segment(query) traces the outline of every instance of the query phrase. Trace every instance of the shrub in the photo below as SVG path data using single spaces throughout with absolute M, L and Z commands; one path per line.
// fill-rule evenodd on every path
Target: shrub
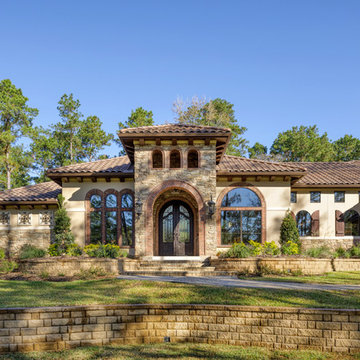
M 18 265 L 17 263 L 13 261 L 3 260 L 1 261 L 0 262 L 0 274 L 6 274 L 12 272 L 17 269 Z
M 112 258 L 125 257 L 127 256 L 127 252 L 123 250 L 121 250 L 119 246 L 111 244 L 92 244 L 85 246 L 84 251 L 87 254 L 91 257 L 106 258 Z
M 339 247 L 335 250 L 335 251 L 333 255 L 334 258 L 349 258 L 351 255 L 349 251 L 344 249 L 345 248 Z
M 20 251 L 19 258 L 22 259 L 40 258 L 45 257 L 46 253 L 46 250 L 33 246 L 33 245 L 26 244 L 24 245 L 23 245 Z
M 60 256 L 61 254 L 59 249 L 59 245 L 55 243 L 53 244 L 51 244 L 48 249 L 48 254 L 51 256 Z
M 282 254 L 287 255 L 297 255 L 300 253 L 300 249 L 298 244 L 294 242 L 290 241 L 287 242 L 281 246 L 281 250 Z
M 67 248 L 66 253 L 67 255 L 72 256 L 81 256 L 82 254 L 82 250 L 79 245 L 75 244 L 70 244 Z
M 280 230 L 280 244 L 283 245 L 289 242 L 295 243 L 298 245 L 299 249 L 301 248 L 301 244 L 299 234 L 295 220 L 291 214 L 290 211 L 288 211 L 282 222 Z
M 228 258 L 246 258 L 252 256 L 251 251 L 248 246 L 247 246 L 242 242 L 238 243 L 234 243 L 228 251 L 223 253 L 223 257 Z
M 81 270 L 78 274 L 79 278 L 83 280 L 86 280 L 95 279 L 98 277 L 102 277 L 108 275 L 106 271 L 103 268 L 99 267 L 91 267 L 90 269 L 86 270 Z
M 262 255 L 263 251 L 263 247 L 261 243 L 250 240 L 249 243 L 248 247 L 250 251 L 252 256 L 257 256 Z
M 319 247 L 313 247 L 308 249 L 305 253 L 306 256 L 317 258 L 328 258 L 332 256 L 330 249 L 326 246 L 323 246 Z
M 0 259 L 4 259 L 5 257 L 5 253 L 4 249 L 0 248 Z
M 270 241 L 272 242 L 265 242 L 263 245 L 263 254 L 266 255 L 270 255 L 275 256 L 280 254 L 280 250 L 278 246 L 276 245 L 274 241 Z
M 355 246 L 351 247 L 348 251 L 348 252 L 351 258 L 352 257 L 360 257 L 360 246 Z
M 59 193 L 58 200 L 58 209 L 55 213 L 54 218 L 54 236 L 55 240 L 54 243 L 58 245 L 58 251 L 59 255 L 66 254 L 68 246 L 74 244 L 74 236 L 71 231 L 71 222 L 66 210 L 64 207 L 64 202 L 65 198 Z

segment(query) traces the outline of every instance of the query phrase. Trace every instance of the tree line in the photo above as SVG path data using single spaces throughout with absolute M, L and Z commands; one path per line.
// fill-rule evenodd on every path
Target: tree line
M 35 126 L 35 120 L 39 112 L 37 108 L 29 106 L 27 96 L 8 79 L 0 81 L 0 190 L 47 181 L 46 172 L 48 168 L 65 166 L 71 164 L 108 158 L 103 152 L 104 148 L 114 142 L 120 146 L 119 155 L 125 154 L 118 138 L 106 132 L 100 119 L 95 115 L 84 116 L 80 111 L 80 101 L 71 94 L 64 94 L 60 99 L 57 106 L 59 121 L 47 127 Z M 320 134 L 316 125 L 296 127 L 278 134 L 270 149 L 258 142 L 250 146 L 244 135 L 247 129 L 241 125 L 235 115 L 234 105 L 224 99 L 218 98 L 211 100 L 194 96 L 190 101 L 176 100 L 173 105 L 174 118 L 176 123 L 224 127 L 231 128 L 232 138 L 227 149 L 227 154 L 274 161 L 346 161 L 360 159 L 360 140 L 352 135 L 347 135 L 331 142 L 326 133 Z M 152 111 L 137 107 L 124 122 L 119 121 L 118 129 L 132 127 L 155 125 Z

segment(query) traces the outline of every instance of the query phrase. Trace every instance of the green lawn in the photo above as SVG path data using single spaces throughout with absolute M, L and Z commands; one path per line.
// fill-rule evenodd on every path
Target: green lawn
M 0 308 L 9 307 L 47 306 L 97 304 L 134 303 L 151 303 L 222 304 L 270 306 L 313 307 L 336 308 L 360 308 L 360 291 L 309 291 L 230 288 L 222 287 L 167 283 L 145 281 L 109 279 L 86 281 L 82 280 L 70 282 L 24 281 L 0 280 Z
M 239 276 L 240 279 L 246 279 L 264 281 L 291 282 L 307 283 L 328 284 L 341 284 L 356 285 L 360 285 L 360 272 L 332 272 L 324 275 L 312 276 L 282 276 L 268 275 L 260 277 L 251 277 Z
M 273 351 L 261 348 L 245 348 L 232 346 L 220 345 L 190 344 L 161 344 L 94 347 L 81 348 L 59 352 L 52 352 L 21 354 L 0 355 L 0 359 L 13 360 L 52 360 L 56 359 L 75 360 L 116 359 L 132 359 L 136 360 L 147 359 L 207 359 L 230 360 L 297 360 L 334 360 L 339 359 L 339 354 L 322 353 L 309 351 Z M 341 360 L 360 359 L 360 355 L 345 355 L 341 354 Z

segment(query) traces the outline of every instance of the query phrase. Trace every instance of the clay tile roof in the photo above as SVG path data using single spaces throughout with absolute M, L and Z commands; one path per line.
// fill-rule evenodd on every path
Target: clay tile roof
M 226 128 L 222 128 L 209 126 L 204 126 L 184 124 L 165 124 L 163 125 L 147 126 L 132 128 L 124 128 L 119 131 L 119 136 L 126 134 L 130 134 L 137 135 L 135 134 L 161 135 L 165 135 L 169 134 L 173 135 L 180 134 L 205 134 L 217 134 L 221 135 L 226 134 L 231 134 L 231 130 Z
M 57 197 L 61 192 L 61 187 L 53 181 L 46 182 L 17 188 L 3 191 L 0 191 L 0 202 L 7 202 L 30 201 L 35 201 L 33 202 L 42 201 L 49 201 L 54 200 L 56 201 Z
M 223 159 L 217 167 L 217 171 L 220 173 L 286 173 L 305 173 L 306 171 L 305 167 L 294 163 L 278 162 L 265 161 L 261 160 L 251 159 L 228 155 L 224 155 Z
M 51 174 L 63 174 L 61 173 L 73 174 L 92 173 L 97 174 L 116 173 L 133 174 L 133 167 L 129 160 L 128 156 L 120 156 L 122 157 L 117 157 L 90 162 L 75 164 L 70 165 L 57 168 L 50 169 L 46 172 L 51 178 Z
M 295 186 L 300 185 L 304 186 L 315 185 L 360 185 L 360 159 L 355 161 L 343 162 L 307 162 L 299 163 L 299 165 L 306 167 L 308 171 L 307 175 L 303 177 L 296 182 Z

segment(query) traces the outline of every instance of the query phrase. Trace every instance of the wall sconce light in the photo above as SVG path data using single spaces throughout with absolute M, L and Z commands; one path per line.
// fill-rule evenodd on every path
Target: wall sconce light
M 214 215 L 215 211 L 215 203 L 212 198 L 212 194 L 211 197 L 210 201 L 207 202 L 207 212 L 210 218 Z
M 142 213 L 142 208 L 143 204 L 141 200 L 139 199 L 138 198 L 135 204 L 135 211 L 137 216 L 140 216 Z

